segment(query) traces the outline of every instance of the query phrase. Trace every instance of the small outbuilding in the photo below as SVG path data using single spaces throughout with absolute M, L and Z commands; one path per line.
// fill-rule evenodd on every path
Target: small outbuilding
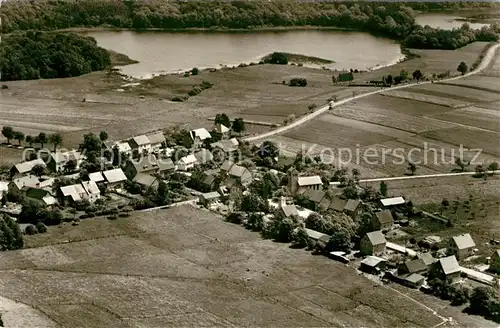
M 210 192 L 201 194 L 199 197 L 199 203 L 207 207 L 209 207 L 219 201 L 221 196 L 218 192 L 214 191 L 215 192 Z
M 472 255 L 473 255 L 476 245 L 469 233 L 468 233 L 453 237 L 452 237 L 449 248 L 451 253 L 455 255 L 458 260 L 460 260 Z
M 376 211 L 372 217 L 372 223 L 373 229 L 378 230 L 388 230 L 392 227 L 393 223 L 393 218 L 392 214 L 390 210 L 383 210 L 378 212 L 377 213 Z
M 378 231 L 369 232 L 361 239 L 360 244 L 360 249 L 362 254 L 367 255 L 379 255 L 384 253 L 386 248 L 386 241 L 385 237 L 379 229 Z
M 422 259 L 416 259 L 414 260 L 410 260 L 398 265 L 398 273 L 401 274 L 422 274 L 427 273 L 428 268 L 427 267 L 425 263 Z
M 369 256 L 367 257 L 361 261 L 360 266 L 360 270 L 361 270 L 368 273 L 379 273 L 383 270 L 385 270 L 387 261 L 385 259 L 375 256 Z

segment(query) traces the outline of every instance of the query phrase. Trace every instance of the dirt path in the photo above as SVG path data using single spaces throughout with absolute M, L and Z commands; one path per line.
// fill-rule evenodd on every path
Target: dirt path
M 289 130 L 297 127 L 315 118 L 329 110 L 329 106 L 328 104 L 309 114 L 304 116 L 290 124 L 276 129 L 272 131 L 255 136 L 243 139 L 250 142 L 266 138 L 283 133 Z M 384 88 L 355 96 L 350 98 L 344 99 L 332 104 L 332 109 L 350 102 L 351 101 L 377 94 L 390 90 L 390 91 L 408 88 L 417 85 L 429 84 L 433 81 L 426 81 L 424 82 L 407 84 L 398 86 L 395 86 L 388 89 Z M 481 63 L 475 70 L 460 76 L 444 79 L 439 82 L 449 82 L 473 75 L 479 73 L 489 66 L 490 63 L 495 56 L 495 51 L 500 48 L 500 43 L 489 48 Z
M 60 326 L 57 324 L 40 311 L 25 304 L 0 296 L 0 313 L 2 314 L 2 318 L 5 327 L 13 328 L 41 327 L 46 328 L 55 328 Z

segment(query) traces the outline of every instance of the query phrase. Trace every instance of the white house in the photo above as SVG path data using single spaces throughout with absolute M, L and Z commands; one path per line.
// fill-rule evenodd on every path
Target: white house
M 198 162 L 197 158 L 192 154 L 190 154 L 186 156 L 181 158 L 178 162 L 177 165 L 177 167 L 179 170 L 186 171 L 193 168 Z
M 73 161 L 75 162 L 75 170 L 79 170 L 80 166 L 84 159 L 84 156 L 79 152 L 75 150 L 73 151 L 61 152 L 57 151 L 51 154 L 51 159 L 47 166 L 51 171 L 56 172 L 61 172 L 65 170 L 65 167 L 68 162 Z
M 146 136 L 149 140 L 151 145 L 151 151 L 155 152 L 162 148 L 166 140 L 165 139 L 164 135 L 161 131 L 155 133 L 146 135 Z
M 151 143 L 150 141 L 146 135 L 139 135 L 130 139 L 129 144 L 132 149 L 132 150 L 136 150 L 140 153 L 146 152 L 150 152 L 151 148 Z
M 63 201 L 67 204 L 71 202 L 76 202 L 86 200 L 88 199 L 88 195 L 86 191 L 81 184 L 73 184 L 75 185 L 70 185 L 61 187 L 60 190 L 63 196 Z
M 82 185 L 87 194 L 87 198 L 90 203 L 92 203 L 99 199 L 100 199 L 100 191 L 97 185 L 94 181 L 84 181 L 83 180 Z
M 114 169 L 102 172 L 103 175 L 109 188 L 121 188 L 123 187 L 123 183 L 127 180 L 127 178 L 121 168 L 116 168 L 118 169 Z
M 118 152 L 121 153 L 125 154 L 130 156 L 132 152 L 132 149 L 129 143 L 125 141 L 123 142 L 116 142 L 115 146 L 118 148 Z
M 31 173 L 31 169 L 32 170 L 34 166 L 39 165 L 46 166 L 45 162 L 41 159 L 39 158 L 37 159 L 16 164 L 11 168 L 11 177 L 15 178 L 25 176 Z

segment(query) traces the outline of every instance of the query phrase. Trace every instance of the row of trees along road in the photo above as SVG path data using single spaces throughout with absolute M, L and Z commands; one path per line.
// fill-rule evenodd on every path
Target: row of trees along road
M 24 132 L 14 130 L 11 126 L 3 126 L 2 130 L 2 134 L 6 139 L 9 144 L 13 139 L 18 141 L 19 145 L 24 141 L 28 143 L 31 148 L 34 143 L 39 143 L 41 148 L 47 143 L 51 143 L 54 147 L 54 151 L 56 151 L 57 147 L 62 144 L 63 140 L 61 134 L 57 133 L 47 135 L 45 132 L 41 132 L 36 136 L 29 135 L 25 136 Z

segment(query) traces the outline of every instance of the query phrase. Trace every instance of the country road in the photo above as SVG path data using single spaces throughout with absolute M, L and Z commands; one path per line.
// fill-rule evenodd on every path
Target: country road
M 255 136 L 244 138 L 244 140 L 250 142 L 270 137 L 275 135 L 280 134 L 297 127 L 313 119 L 329 110 L 329 103 L 314 112 L 306 115 L 287 125 L 265 133 Z M 349 98 L 341 100 L 332 104 L 332 109 L 350 102 L 351 101 L 377 94 L 390 90 L 390 91 L 408 88 L 417 85 L 431 84 L 431 81 L 423 81 L 425 82 L 414 83 L 396 86 L 377 90 L 365 93 Z M 439 82 L 444 82 L 453 81 L 479 73 L 486 68 L 494 57 L 496 51 L 500 46 L 500 42 L 488 49 L 488 50 L 483 59 L 476 69 L 466 74 L 441 80 Z
M 445 177 L 458 176 L 475 175 L 477 172 L 459 172 L 455 173 L 442 173 L 438 174 L 420 175 L 407 176 L 391 177 L 374 178 L 368 179 L 362 179 L 358 182 L 379 182 L 383 181 L 385 182 L 389 181 L 406 180 L 415 179 L 432 178 Z M 500 174 L 500 169 L 495 171 L 486 171 L 485 174 L 493 175 Z M 330 185 L 339 185 L 341 182 L 330 182 Z

